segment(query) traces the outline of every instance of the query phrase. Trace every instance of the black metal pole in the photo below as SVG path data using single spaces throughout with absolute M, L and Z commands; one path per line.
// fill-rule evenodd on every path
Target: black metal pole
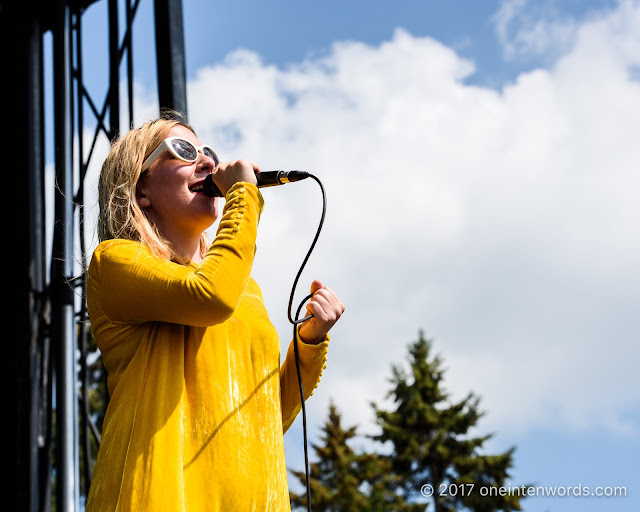
M 41 190 L 38 186 L 41 177 L 42 149 L 41 59 L 42 53 L 39 14 L 20 2 L 3 2 L 0 11 L 0 46 L 8 50 L 3 53 L 3 66 L 11 71 L 12 79 L 3 81 L 4 112 L 8 121 L 1 127 L 3 139 L 12 141 L 12 149 L 25 156 L 24 160 L 13 165 L 11 200 L 4 201 L 6 212 L 5 239 L 21 253 L 25 251 L 26 257 L 13 258 L 11 277 L 17 274 L 17 285 L 7 288 L 9 300 L 4 302 L 3 315 L 9 320 L 11 343 L 6 345 L 7 404 L 4 410 L 10 420 L 7 448 L 10 470 L 5 483 L 12 509 L 33 512 L 38 508 L 38 472 L 39 456 L 37 431 L 39 412 L 39 354 L 38 350 L 44 283 L 42 245 Z
M 29 372 L 31 385 L 30 446 L 30 476 L 29 487 L 31 512 L 39 512 L 42 500 L 40 479 L 41 473 L 41 462 L 47 458 L 46 431 L 46 424 L 42 422 L 41 405 L 44 403 L 42 393 L 47 391 L 41 385 L 43 381 L 42 346 L 46 342 L 44 334 L 44 318 L 46 305 L 45 294 L 46 281 L 45 274 L 45 237 L 44 188 L 44 140 L 43 57 L 42 30 L 38 18 L 33 16 L 29 26 L 27 60 L 28 64 L 27 87 L 28 91 L 27 120 L 29 128 L 28 151 L 29 201 L 28 206 L 30 214 L 29 270 L 31 319 L 30 340 L 30 368 Z
M 134 11 L 130 0 L 126 0 L 126 26 L 127 24 L 126 37 L 124 43 L 124 47 L 126 48 L 127 56 L 127 91 L 129 119 L 129 126 L 132 126 L 134 118 L 133 91 L 133 55 L 132 30 Z
M 119 135 L 120 127 L 119 119 L 120 111 L 119 77 L 120 77 L 119 68 L 120 61 L 119 56 L 118 8 L 118 0 L 108 0 L 109 18 L 109 41 L 110 75 L 109 101 L 110 137 L 112 140 Z
M 168 109 L 176 111 L 186 118 L 187 114 L 186 74 L 183 27 L 182 4 L 181 0 L 155 0 L 155 14 L 157 77 L 160 109 Z
M 74 274 L 73 185 L 73 152 L 70 115 L 71 79 L 69 47 L 70 35 L 70 10 L 65 0 L 60 0 L 56 5 L 53 35 L 55 173 L 56 182 L 54 210 L 55 214 L 53 248 L 51 271 L 52 337 L 56 358 L 55 376 L 56 394 L 56 435 L 57 445 L 56 474 L 57 512 L 73 512 L 78 510 L 79 495 L 77 482 L 78 468 L 76 369 L 75 355 L 76 341 L 74 315 L 74 294 L 70 281 Z

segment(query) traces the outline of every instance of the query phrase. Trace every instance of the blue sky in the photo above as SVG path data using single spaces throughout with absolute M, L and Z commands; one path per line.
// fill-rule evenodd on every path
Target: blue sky
M 223 60 L 228 53 L 239 48 L 247 48 L 258 52 L 265 63 L 281 66 L 328 54 L 334 42 L 353 40 L 375 45 L 391 38 L 394 30 L 400 26 L 416 36 L 431 37 L 456 50 L 460 55 L 473 61 L 478 69 L 467 81 L 492 87 L 500 87 L 524 71 L 551 64 L 564 48 L 550 48 L 519 52 L 517 56 L 507 54 L 496 20 L 504 4 L 523 5 L 508 32 L 518 30 L 519 24 L 535 23 L 538 15 L 547 19 L 580 21 L 595 16 L 615 6 L 617 0 L 546 0 L 505 2 L 494 0 L 481 1 L 461 0 L 450 2 L 431 0 L 400 0 L 391 7 L 387 1 L 329 0 L 320 2 L 284 0 L 269 2 L 250 0 L 211 3 L 200 0 L 183 1 L 187 74 L 191 78 L 203 66 Z M 152 2 L 141 1 L 139 6 L 134 33 L 136 80 L 151 86 L 155 86 L 155 65 Z M 96 2 L 83 17 L 91 28 L 90 40 L 99 42 L 95 50 L 106 55 L 106 27 L 103 22 L 107 14 L 105 2 Z M 89 77 L 98 77 L 95 90 L 104 85 L 106 69 L 101 58 L 85 61 Z M 120 15 L 124 23 L 124 8 L 120 6 Z
M 267 168 L 303 168 L 321 177 L 328 191 L 328 219 L 305 276 L 322 278 L 344 298 L 348 309 L 335 331 L 324 379 L 308 406 L 310 437 L 316 436 L 333 399 L 348 424 L 358 424 L 363 432 L 374 431 L 368 401 L 382 401 L 391 365 L 404 362 L 406 346 L 423 328 L 448 367 L 446 382 L 454 397 L 476 391 L 486 412 L 478 431 L 495 433 L 490 449 L 496 451 L 516 446 L 513 482 L 548 486 L 627 486 L 627 498 L 528 498 L 524 511 L 626 511 L 640 508 L 640 485 L 636 464 L 640 451 L 639 337 L 640 243 L 636 134 L 640 128 L 640 88 L 636 79 L 640 58 L 640 4 L 635 1 L 395 1 L 260 1 L 212 2 L 184 0 L 184 16 L 190 116 L 202 139 L 218 149 L 223 158 L 250 158 Z M 289 335 L 286 308 L 293 272 L 274 275 L 273 268 L 297 268 L 312 238 L 320 207 L 317 188 L 307 182 L 267 191 L 255 270 L 285 351 Z M 135 26 L 136 116 L 154 116 L 155 74 L 151 2 L 143 0 Z M 87 11 L 89 83 L 97 90 L 104 86 L 104 6 L 99 2 Z M 302 468 L 302 428 L 299 419 L 285 438 L 289 466 Z
M 353 40 L 375 45 L 390 38 L 395 27 L 402 27 L 417 36 L 426 35 L 437 39 L 450 46 L 465 47 L 474 46 L 473 55 L 489 63 L 501 49 L 492 34 L 493 30 L 490 18 L 497 8 L 497 2 L 428 2 L 404 1 L 394 2 L 393 7 L 389 2 L 341 1 L 331 0 L 322 2 L 296 1 L 268 2 L 253 1 L 221 4 L 214 9 L 218 16 L 215 22 L 217 36 L 208 47 L 202 44 L 202 38 L 196 34 L 207 30 L 209 20 L 200 14 L 198 6 L 185 5 L 185 21 L 195 27 L 195 32 L 187 35 L 187 45 L 193 57 L 192 70 L 202 64 L 223 58 L 230 49 L 245 47 L 258 50 L 265 62 L 284 65 L 327 53 L 334 41 Z
M 186 33 L 189 74 L 203 65 L 223 59 L 228 52 L 240 47 L 256 50 L 266 62 L 281 66 L 307 58 L 326 54 L 335 41 L 354 40 L 375 45 L 390 38 L 395 28 L 402 27 L 415 36 L 427 36 L 436 39 L 474 61 L 478 68 L 477 76 L 472 77 L 472 81 L 497 85 L 514 78 L 517 73 L 549 61 L 549 54 L 531 54 L 505 59 L 503 54 L 504 48 L 497 36 L 495 18 L 503 2 L 493 0 L 481 1 L 401 0 L 393 3 L 382 1 L 347 0 L 262 2 L 258 0 L 243 0 L 236 2 L 220 2 L 208 5 L 202 2 L 184 2 L 185 25 L 189 28 Z M 616 4 L 611 0 L 566 1 L 545 1 L 527 2 L 527 17 L 543 11 L 557 19 L 569 17 L 584 18 Z M 215 27 L 209 43 L 207 33 L 211 31 L 211 22 Z

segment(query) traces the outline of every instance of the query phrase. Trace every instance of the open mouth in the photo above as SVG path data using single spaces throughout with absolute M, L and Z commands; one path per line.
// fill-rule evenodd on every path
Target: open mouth
M 194 184 L 189 187 L 189 190 L 195 193 L 204 193 L 204 181 L 201 181 Z

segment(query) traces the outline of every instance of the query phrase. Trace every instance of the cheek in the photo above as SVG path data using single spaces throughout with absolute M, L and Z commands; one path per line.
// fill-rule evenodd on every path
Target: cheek
M 174 175 L 170 175 L 157 180 L 150 192 L 152 197 L 161 202 L 170 204 L 174 203 L 187 201 L 189 197 L 189 191 L 185 181 Z

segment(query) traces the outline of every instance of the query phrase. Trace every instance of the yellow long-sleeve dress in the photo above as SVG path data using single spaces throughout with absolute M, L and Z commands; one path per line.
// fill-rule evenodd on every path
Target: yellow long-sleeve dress
M 290 511 L 283 438 L 301 408 L 292 341 L 281 366 L 278 336 L 266 313 L 260 288 L 250 276 L 255 250 L 257 227 L 263 203 L 259 190 L 251 184 L 239 183 L 229 191 L 217 234 L 201 265 L 182 265 L 154 257 L 141 243 L 124 240 L 104 241 L 96 248 L 88 271 L 87 300 L 89 315 L 108 376 L 109 403 L 104 420 L 102 439 L 87 501 L 87 512 L 138 511 L 153 512 Z M 317 345 L 298 344 L 305 397 L 310 396 L 318 383 L 325 364 L 329 337 Z

